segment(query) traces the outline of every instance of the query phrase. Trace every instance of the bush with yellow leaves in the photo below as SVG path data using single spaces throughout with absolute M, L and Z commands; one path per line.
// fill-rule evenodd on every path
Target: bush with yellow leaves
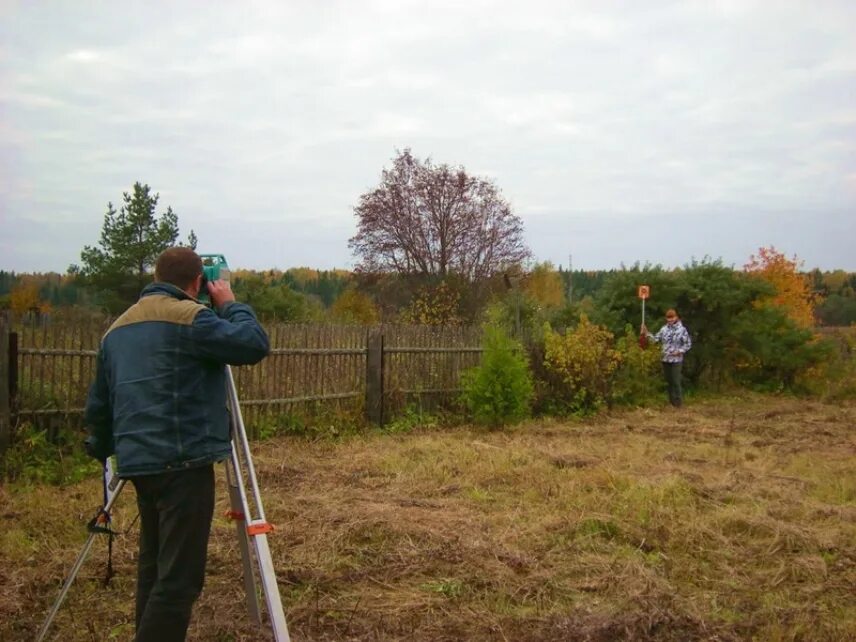
M 418 325 L 447 326 L 460 324 L 461 320 L 458 313 L 458 309 L 460 301 L 460 292 L 446 282 L 441 282 L 435 286 L 425 286 L 419 289 L 408 307 L 401 314 L 401 320 L 406 323 Z
M 607 403 L 611 396 L 613 377 L 622 361 L 621 353 L 613 348 L 614 335 L 604 327 L 591 323 L 586 315 L 582 314 L 577 328 L 567 331 L 564 335 L 545 325 L 543 368 L 546 388 L 545 393 L 545 410 L 558 414 L 573 413 L 577 414 L 595 411 Z

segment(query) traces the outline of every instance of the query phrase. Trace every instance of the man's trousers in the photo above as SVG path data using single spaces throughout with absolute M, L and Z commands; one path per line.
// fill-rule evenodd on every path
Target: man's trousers
M 136 490 L 141 523 L 139 549 L 136 606 L 136 642 L 184 642 L 193 605 L 201 592 L 204 580 L 208 545 L 214 505 L 214 476 L 213 463 L 201 467 L 131 478 Z
M 662 362 L 664 376 L 667 382 L 669 401 L 673 407 L 680 407 L 682 404 L 682 389 L 681 380 L 682 362 L 671 363 L 667 362 Z

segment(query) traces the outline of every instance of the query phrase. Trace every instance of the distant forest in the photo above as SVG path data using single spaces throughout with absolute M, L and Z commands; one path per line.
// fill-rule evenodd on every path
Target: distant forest
M 369 275 L 340 270 L 323 270 L 301 267 L 292 269 L 263 271 L 237 270 L 233 272 L 232 283 L 238 297 L 252 303 L 262 315 L 295 322 L 324 320 L 368 323 L 380 321 L 421 322 L 418 313 L 418 289 L 404 277 L 389 274 Z M 554 304 L 577 307 L 582 302 L 595 298 L 605 282 L 625 269 L 588 271 L 556 269 L 548 262 L 485 285 L 467 308 L 453 315 L 463 322 L 475 319 L 481 306 L 492 298 L 507 297 L 508 289 L 518 285 L 522 292 L 537 300 L 551 299 Z M 17 273 L 0 270 L 0 310 L 47 313 L 61 309 L 74 308 L 108 312 L 101 303 L 98 295 L 78 275 L 51 273 Z M 816 301 L 814 311 L 816 323 L 823 326 L 847 326 L 856 323 L 856 273 L 841 270 L 825 271 L 816 269 L 801 273 Z M 436 298 L 436 283 L 431 283 L 433 294 Z

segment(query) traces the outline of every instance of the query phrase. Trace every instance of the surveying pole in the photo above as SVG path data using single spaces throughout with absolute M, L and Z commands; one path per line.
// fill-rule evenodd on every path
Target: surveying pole
M 638 296 L 641 300 L 642 304 L 642 325 L 645 325 L 645 304 L 650 295 L 650 287 L 647 285 L 640 285 L 637 292 Z
M 638 286 L 637 295 L 641 299 L 642 313 L 642 327 L 645 327 L 645 305 L 646 301 L 650 296 L 650 288 L 647 284 Z M 648 338 L 646 334 L 642 334 L 640 329 L 640 334 L 638 342 L 640 347 L 644 349 L 648 346 Z

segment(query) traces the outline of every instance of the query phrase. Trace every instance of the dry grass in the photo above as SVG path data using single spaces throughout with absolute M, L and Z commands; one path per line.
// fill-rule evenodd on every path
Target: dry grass
M 750 397 L 699 402 L 684 411 L 642 410 L 614 413 L 586 422 L 533 422 L 496 434 L 466 429 L 399 435 L 368 435 L 336 443 L 278 439 L 259 445 L 256 461 L 269 517 L 278 527 L 271 541 L 292 637 L 298 640 L 841 640 L 856 639 L 856 404 L 832 405 L 795 400 Z M 97 503 L 97 482 L 67 488 L 4 488 L 0 492 L 4 520 L 0 548 L 0 640 L 32 639 L 83 541 L 83 526 Z M 115 543 L 117 577 L 103 590 L 104 544 L 98 544 L 55 622 L 54 641 L 132 639 L 135 530 Z M 231 525 L 215 516 L 207 584 L 191 625 L 192 640 L 259 640 L 243 609 L 239 556 Z M 120 526 L 133 520 L 133 490 L 127 490 L 116 517 Z M 218 515 L 225 509 L 225 493 L 220 493 Z

